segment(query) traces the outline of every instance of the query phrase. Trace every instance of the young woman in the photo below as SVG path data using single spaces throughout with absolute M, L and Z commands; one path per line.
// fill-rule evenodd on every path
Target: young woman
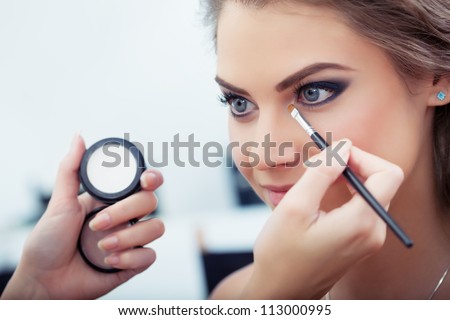
M 245 150 L 233 148 L 234 160 L 254 189 L 273 211 L 255 244 L 253 263 L 225 279 L 214 291 L 212 298 L 229 299 L 247 298 L 278 299 L 450 299 L 450 276 L 446 276 L 450 265 L 450 147 L 450 3 L 446 0 L 308 1 L 204 0 L 214 30 L 217 52 L 217 81 L 223 92 L 222 99 L 230 108 L 229 126 L 231 140 L 253 147 Z M 139 230 L 144 237 L 137 243 L 129 243 L 125 232 L 117 233 L 118 247 L 104 248 L 112 251 L 111 263 L 128 271 L 107 277 L 88 271 L 75 251 L 75 242 L 85 213 L 94 206 L 92 199 L 75 196 L 76 174 L 83 148 L 82 142 L 77 138 L 72 151 L 61 167 L 56 190 L 49 208 L 27 243 L 22 260 L 2 298 L 17 297 L 23 288 L 32 288 L 35 297 L 60 297 L 61 292 L 71 294 L 70 298 L 93 298 L 101 295 L 129 277 L 149 266 L 155 257 L 152 252 L 129 248 L 152 241 L 162 233 L 162 225 L 146 223 Z M 367 204 L 341 177 L 345 161 L 414 241 L 413 249 L 406 249 Z M 115 209 L 95 222 L 92 228 L 105 229 L 140 215 L 156 205 L 152 192 L 163 179 L 157 174 L 144 183 L 145 190 L 138 199 L 125 199 L 133 208 L 121 222 Z M 322 135 L 330 134 L 335 143 L 327 151 L 320 152 L 310 149 L 310 139 L 290 115 L 287 106 L 294 105 Z M 66 225 L 72 232 L 63 244 L 67 250 L 43 252 L 44 244 L 62 237 L 52 226 L 63 212 L 72 212 L 75 223 Z M 72 270 L 88 275 L 90 282 L 81 284 L 74 279 Z M 42 261 L 44 254 L 57 260 L 47 264 Z M 269 148 L 264 143 L 270 137 Z
M 215 37 L 217 56 L 217 81 L 223 92 L 222 100 L 230 107 L 229 129 L 231 140 L 261 142 L 251 151 L 254 158 L 269 160 L 261 143 L 268 133 L 275 145 L 270 150 L 270 161 L 262 161 L 252 166 L 241 165 L 240 170 L 263 200 L 273 208 L 273 213 L 257 240 L 254 251 L 254 263 L 223 281 L 212 295 L 216 298 L 320 298 L 324 296 L 334 299 L 403 299 L 450 298 L 450 276 L 446 277 L 450 264 L 450 105 L 450 4 L 447 0 L 437 1 L 406 0 L 394 1 L 227 1 L 211 0 L 206 2 Z M 392 234 L 358 194 L 350 192 L 340 174 L 343 168 L 336 161 L 327 166 L 324 153 L 320 155 L 325 165 L 306 169 L 297 163 L 306 161 L 301 148 L 311 140 L 289 114 L 287 106 L 292 103 L 323 136 L 330 131 L 333 141 L 346 138 L 350 141 L 339 153 L 364 180 L 367 187 L 389 211 L 415 242 L 413 249 L 407 249 Z M 254 161 L 235 149 L 234 159 L 238 165 Z M 282 142 L 292 142 L 292 148 L 280 152 Z

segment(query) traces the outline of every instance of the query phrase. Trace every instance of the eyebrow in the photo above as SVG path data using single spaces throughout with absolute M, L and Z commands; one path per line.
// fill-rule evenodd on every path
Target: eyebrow
M 227 89 L 236 93 L 249 96 L 249 93 L 245 90 L 237 87 L 220 78 L 219 76 L 216 76 L 215 79 L 216 82 L 221 86 Z
M 290 75 L 283 80 L 274 87 L 278 92 L 282 92 L 293 85 L 297 83 L 304 78 L 313 74 L 327 69 L 331 69 L 349 71 L 354 71 L 354 69 L 340 64 L 332 63 L 315 63 L 300 70 Z M 236 93 L 249 96 L 249 93 L 245 90 L 241 88 L 235 86 L 222 79 L 217 75 L 214 80 L 221 86 L 227 89 Z
M 297 83 L 306 77 L 324 70 L 329 69 L 341 70 L 350 71 L 354 71 L 354 69 L 340 64 L 332 63 L 317 63 L 306 67 L 300 70 L 289 76 L 279 83 L 275 87 L 278 92 L 284 91 L 286 89 Z

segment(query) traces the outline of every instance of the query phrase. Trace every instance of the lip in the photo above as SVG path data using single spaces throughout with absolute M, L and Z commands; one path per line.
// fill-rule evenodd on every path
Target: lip
M 291 184 L 289 185 L 276 186 L 272 185 L 266 185 L 262 186 L 267 199 L 273 207 L 276 207 L 281 201 L 284 197 L 287 192 L 291 189 L 293 185 Z

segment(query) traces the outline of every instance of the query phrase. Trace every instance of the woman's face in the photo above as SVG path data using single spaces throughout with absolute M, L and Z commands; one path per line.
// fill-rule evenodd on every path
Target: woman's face
M 229 129 L 231 141 L 239 142 L 239 147 L 233 148 L 233 157 L 240 170 L 260 197 L 274 209 L 286 192 L 302 175 L 305 169 L 301 162 L 318 151 L 313 146 L 310 139 L 288 112 L 287 107 L 292 102 L 318 132 L 329 140 L 348 138 L 358 147 L 400 165 L 404 171 L 406 177 L 412 173 L 422 146 L 428 142 L 431 113 L 427 105 L 428 93 L 400 77 L 385 52 L 356 33 L 334 11 L 321 7 L 282 4 L 270 5 L 261 10 L 227 1 L 219 17 L 217 38 L 217 81 L 230 108 Z M 340 178 L 330 189 L 322 204 L 322 209 L 328 210 L 348 200 L 349 192 Z

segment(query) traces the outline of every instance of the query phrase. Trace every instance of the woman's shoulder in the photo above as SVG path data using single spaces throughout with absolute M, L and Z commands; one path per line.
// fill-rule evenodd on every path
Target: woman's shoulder
M 253 267 L 253 263 L 248 265 L 234 272 L 222 280 L 216 287 L 211 294 L 210 299 L 227 300 L 234 299 L 238 299 L 242 292 L 245 286 L 248 282 L 252 273 Z

